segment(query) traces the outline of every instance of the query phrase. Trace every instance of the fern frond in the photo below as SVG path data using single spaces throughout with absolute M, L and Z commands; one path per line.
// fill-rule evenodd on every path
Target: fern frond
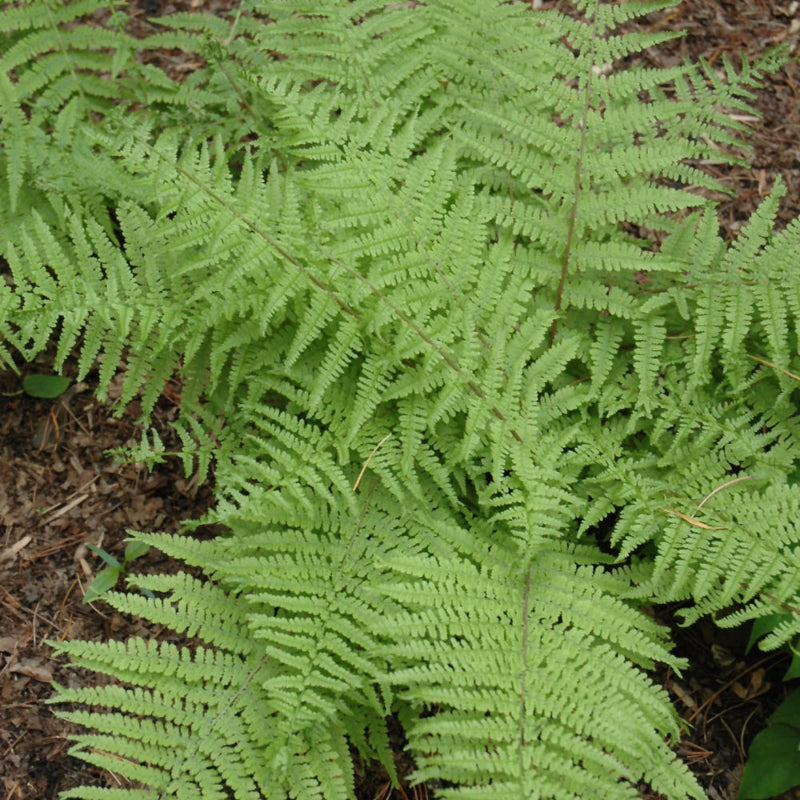
M 63 713 L 100 732 L 77 737 L 75 753 L 132 781 L 145 783 L 162 797 L 184 797 L 189 791 L 210 797 L 224 797 L 229 790 L 236 798 L 279 797 L 281 792 L 269 788 L 274 782 L 262 757 L 271 742 L 264 721 L 273 713 L 259 685 L 271 670 L 264 656 L 244 634 L 242 605 L 207 590 L 203 598 L 206 605 L 204 631 L 213 647 L 178 648 L 171 644 L 132 640 L 126 644 L 77 642 L 60 644 L 55 648 L 86 667 L 110 674 L 141 688 L 124 688 L 114 684 L 99 688 L 61 689 L 60 700 L 109 709 L 105 711 Z M 125 798 L 141 796 L 140 790 L 115 789 L 103 796 Z M 177 576 L 174 583 L 180 593 L 189 584 L 184 576 Z M 145 601 L 141 609 L 146 614 L 148 603 L 161 608 L 162 601 Z M 157 588 L 169 588 L 170 580 L 162 577 Z M 229 642 L 235 643 L 232 652 L 223 647 Z M 76 790 L 74 797 L 93 796 Z M 224 631 L 224 639 L 218 640 L 214 633 Z
M 141 395 L 145 420 L 169 377 L 181 379 L 180 454 L 186 467 L 216 465 L 217 507 L 207 516 L 224 531 L 208 541 L 140 533 L 139 538 L 205 573 L 207 582 L 181 575 L 135 578 L 158 597 L 110 594 L 111 605 L 189 637 L 189 643 L 61 644 L 59 651 L 128 685 L 66 691 L 60 698 L 96 709 L 77 713 L 80 755 L 152 789 L 77 790 L 74 796 L 350 799 L 354 793 L 349 747 L 392 768 L 385 716 L 398 713 L 423 779 L 449 780 L 444 797 L 635 797 L 639 780 L 674 800 L 700 791 L 664 743 L 678 733 L 673 710 L 642 673 L 660 661 L 679 667 L 640 603 L 692 598 L 694 615 L 739 608 L 730 621 L 783 614 L 770 646 L 797 637 L 796 525 L 797 384 L 800 298 L 795 280 L 800 224 L 773 235 L 778 186 L 733 246 L 721 241 L 713 207 L 695 189 L 719 188 L 697 163 L 716 147 L 738 148 L 743 128 L 728 112 L 747 108 L 765 64 L 656 70 L 627 67 L 626 59 L 672 34 L 626 34 L 625 24 L 669 3 L 579 1 L 577 19 L 509 3 L 251 2 L 231 16 L 161 16 L 162 31 L 136 46 L 182 48 L 206 64 L 180 84 L 135 60 L 133 42 L 116 29 L 97 37 L 77 17 L 101 3 L 35 1 L 0 12 L 0 106 L 7 143 L 0 154 L 6 280 L 0 286 L 0 357 L 33 356 L 55 339 L 59 365 L 76 351 L 81 377 L 97 367 L 100 392 L 123 371 L 121 406 Z M 164 444 L 146 434 L 136 453 L 164 459 Z
M 742 483 L 720 492 L 719 499 L 711 498 L 702 511 L 670 522 L 662 538 L 653 578 L 661 596 L 691 597 L 697 602 L 685 615 L 688 623 L 704 615 L 737 606 L 742 606 L 728 624 L 778 613 L 797 604 L 800 591 L 800 565 L 795 552 L 800 531 L 795 523 L 800 496 L 794 487 L 773 487 L 761 492 L 748 491 Z M 797 635 L 799 622 L 793 618 L 793 625 L 785 625 L 761 644 L 766 647 L 778 647 Z M 777 520 L 776 507 L 781 507 L 780 523 L 772 522 L 767 533 L 764 519 Z
M 612 641 L 603 640 L 603 614 L 619 620 L 622 609 L 600 587 L 599 574 L 592 569 L 574 572 L 569 597 L 560 595 L 562 569 L 574 570 L 570 555 L 542 549 L 533 565 L 521 572 L 498 565 L 496 569 L 423 558 L 392 562 L 401 580 L 385 589 L 410 609 L 380 629 L 395 640 L 392 649 L 406 665 L 391 672 L 398 695 L 411 706 L 406 723 L 411 746 L 418 755 L 417 780 L 442 779 L 463 787 L 443 790 L 442 796 L 481 798 L 510 797 L 634 797 L 641 777 L 674 796 L 701 796 L 675 764 L 654 775 L 648 766 L 664 745 L 659 735 L 652 735 L 653 726 L 676 734 L 668 702 L 656 689 L 645 689 L 646 678 L 620 656 L 665 659 L 656 627 L 647 622 L 637 631 L 635 623 L 618 630 Z M 600 699 L 583 694 L 604 681 Z M 598 664 L 615 662 L 615 669 L 597 671 Z M 434 703 L 439 711 L 433 716 L 423 713 Z M 663 750 L 658 763 L 672 761 Z M 432 649 L 426 644 L 433 638 L 440 644 Z

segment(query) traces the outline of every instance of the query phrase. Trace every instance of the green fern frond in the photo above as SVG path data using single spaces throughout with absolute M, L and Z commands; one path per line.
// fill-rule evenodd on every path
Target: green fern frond
M 772 487 L 760 492 L 748 491 L 746 481 L 722 490 L 699 511 L 671 521 L 662 536 L 653 579 L 661 596 L 690 597 L 697 603 L 684 615 L 688 623 L 706 614 L 739 607 L 727 624 L 739 624 L 743 621 L 781 612 L 790 607 L 796 607 L 800 584 L 800 565 L 795 554 L 799 531 L 795 522 L 800 498 L 795 487 Z M 785 625 L 761 644 L 766 647 L 779 647 L 798 634 L 798 619 L 793 619 L 792 625 Z M 766 536 L 765 519 L 773 520 Z
M 207 576 L 136 577 L 135 585 L 159 595 L 110 594 L 113 607 L 170 629 L 190 642 L 64 643 L 58 651 L 127 685 L 62 691 L 60 699 L 96 709 L 68 714 L 90 729 L 76 738 L 81 756 L 132 781 L 128 788 L 74 790 L 75 797 L 353 798 L 350 746 L 393 769 L 385 716 L 398 714 L 422 779 L 446 780 L 443 797 L 636 797 L 639 780 L 674 800 L 700 792 L 664 742 L 678 734 L 674 712 L 643 672 L 671 658 L 663 632 L 637 604 L 692 599 L 689 615 L 729 613 L 725 623 L 782 614 L 767 647 L 797 638 L 796 493 L 798 343 L 797 222 L 774 235 L 779 185 L 733 245 L 721 240 L 713 205 L 697 189 L 720 189 L 699 164 L 710 152 L 734 161 L 745 129 L 729 112 L 750 109 L 751 93 L 779 55 L 740 68 L 680 65 L 662 72 L 625 63 L 673 34 L 624 32 L 627 23 L 670 3 L 579 1 L 577 18 L 506 3 L 251 2 L 230 15 L 166 14 L 160 33 L 136 44 L 121 32 L 122 16 L 96 38 L 79 16 L 102 5 L 86 0 L 65 6 L 37 0 L 0 13 L 0 102 L 7 143 L 0 153 L 5 280 L 0 285 L 0 355 L 33 357 L 55 339 L 58 365 L 75 352 L 81 378 L 96 370 L 100 393 L 122 372 L 120 408 L 140 395 L 145 421 L 168 378 L 181 380 L 180 455 L 187 469 L 215 467 L 217 506 L 206 518 L 225 530 L 208 541 L 144 534 L 138 537 Z M 138 48 L 174 47 L 196 54 L 205 65 L 179 83 L 133 58 Z M 146 433 L 135 453 L 154 461 L 168 456 L 161 441 Z
M 636 797 L 635 783 L 642 777 L 671 795 L 700 796 L 676 766 L 665 767 L 662 774 L 652 774 L 648 764 L 671 762 L 662 740 L 652 727 L 677 734 L 667 701 L 654 689 L 645 690 L 646 679 L 624 659 L 665 659 L 656 626 L 649 622 L 617 631 L 611 642 L 603 639 L 603 614 L 618 618 L 611 595 L 604 595 L 593 569 L 574 571 L 569 597 L 560 595 L 560 570 L 574 570 L 570 555 L 541 549 L 536 562 L 522 572 L 500 565 L 478 570 L 467 564 L 421 559 L 392 562 L 401 580 L 385 590 L 410 609 L 380 628 L 395 640 L 392 650 L 406 665 L 392 671 L 397 694 L 410 705 L 405 722 L 412 748 L 420 754 L 416 780 L 441 779 L 463 788 L 443 790 L 442 797 Z M 606 680 L 599 698 L 583 694 Z M 425 644 L 433 638 L 441 644 L 432 650 Z M 612 660 L 614 670 L 596 669 Z M 424 712 L 434 705 L 438 710 L 434 716 Z
M 227 630 L 225 641 L 237 641 L 234 651 L 226 652 L 221 642 L 213 648 L 179 649 L 167 642 L 158 645 L 133 639 L 126 644 L 65 643 L 57 648 L 88 668 L 108 673 L 142 688 L 126 689 L 114 684 L 99 688 L 61 689 L 61 700 L 106 708 L 106 712 L 68 712 L 64 714 L 100 732 L 76 738 L 76 750 L 82 757 L 134 782 L 142 782 L 164 797 L 184 797 L 187 791 L 199 792 L 203 797 L 223 797 L 228 789 L 241 798 L 280 796 L 267 790 L 270 780 L 263 756 L 270 740 L 263 722 L 272 712 L 259 686 L 270 667 L 242 630 L 241 604 L 223 602 L 208 592 L 206 614 L 214 629 Z M 119 788 L 104 796 L 124 798 L 135 797 L 139 792 Z M 92 797 L 76 789 L 72 797 Z
M 163 620 L 175 630 L 198 636 L 207 644 L 180 649 L 169 643 L 154 644 L 134 639 L 125 644 L 60 643 L 56 649 L 72 657 L 75 662 L 133 685 L 133 689 L 114 684 L 98 688 L 60 689 L 59 700 L 100 707 L 105 711 L 63 712 L 65 716 L 98 732 L 76 737 L 75 754 L 132 782 L 131 788 L 104 790 L 102 797 L 131 799 L 144 796 L 184 798 L 188 792 L 205 797 L 284 798 L 288 791 L 298 798 L 352 798 L 352 770 L 347 768 L 348 754 L 344 736 L 316 728 L 314 741 L 295 735 L 284 750 L 277 747 L 271 722 L 280 714 L 266 687 L 276 680 L 274 664 L 256 639 L 247 632 L 248 603 L 179 573 L 175 576 L 137 577 L 137 586 L 169 594 L 165 600 L 110 594 L 107 599 L 123 611 L 138 613 L 152 622 Z M 90 787 L 70 792 L 67 796 L 90 798 L 97 796 Z M 135 788 L 136 783 L 148 785 L 148 792 Z

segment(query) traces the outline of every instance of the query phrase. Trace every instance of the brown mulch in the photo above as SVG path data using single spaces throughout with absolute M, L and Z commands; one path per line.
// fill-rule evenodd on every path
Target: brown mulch
M 211 483 L 199 486 L 173 460 L 149 472 L 142 466 L 116 463 L 106 452 L 124 446 L 140 434 L 135 403 L 118 419 L 114 417 L 114 391 L 106 404 L 94 399 L 91 381 L 75 386 L 66 401 L 35 400 L 21 393 L 22 377 L 0 371 L 0 800 L 47 800 L 76 785 L 116 786 L 114 777 L 67 756 L 71 726 L 55 717 L 45 701 L 52 696 L 51 680 L 74 686 L 90 681 L 92 676 L 66 669 L 62 661 L 53 659 L 47 641 L 68 638 L 104 639 L 155 634 L 140 621 L 124 619 L 101 604 L 82 604 L 85 587 L 105 564 L 86 547 L 90 542 L 121 559 L 127 529 L 177 531 L 182 520 L 197 519 L 213 500 Z M 688 729 L 675 750 L 694 770 L 711 800 L 734 800 L 747 747 L 788 690 L 780 679 L 788 661 L 782 654 L 744 653 L 746 640 L 741 632 L 724 632 L 707 623 L 674 631 L 677 651 L 693 663 L 681 677 L 664 670 L 656 677 L 670 694 Z M 754 60 L 768 47 L 787 42 L 800 57 L 800 3 L 795 0 L 686 0 L 679 7 L 638 23 L 640 30 L 687 29 L 689 35 L 645 55 L 653 66 L 668 66 L 685 57 L 702 57 L 721 67 L 724 53 L 737 65 L 742 51 Z M 800 214 L 800 66 L 795 61 L 767 80 L 754 103 L 763 118 L 749 121 L 752 126 L 752 169 L 717 167 L 719 180 L 734 193 L 721 206 L 722 225 L 732 236 L 768 192 L 778 173 L 788 189 L 779 213 L 782 225 Z M 357 765 L 358 800 L 395 800 L 428 797 L 426 789 L 390 791 L 384 774 L 368 765 Z M 230 7 L 233 0 L 138 0 L 138 25 L 147 30 L 145 15 L 200 7 L 212 11 Z M 176 416 L 176 386 L 157 407 L 154 421 L 165 443 L 172 441 L 168 423 Z M 177 566 L 153 551 L 135 562 L 136 571 L 174 570 Z M 163 55 L 176 74 L 193 68 L 179 52 Z M 48 371 L 50 363 L 45 355 L 38 364 L 24 365 L 22 374 Z M 402 759 L 399 770 L 406 775 L 411 765 Z M 398 733 L 398 759 L 403 757 Z M 544 7 L 565 5 L 553 0 Z
M 95 399 L 88 383 L 75 384 L 60 400 L 38 400 L 20 393 L 24 374 L 49 371 L 52 362 L 44 355 L 39 364 L 26 365 L 19 377 L 11 372 L 0 373 L 0 639 L 0 796 L 5 800 L 54 798 L 59 791 L 82 784 L 105 785 L 106 776 L 66 755 L 70 725 L 56 718 L 45 702 L 52 694 L 51 681 L 73 686 L 91 677 L 65 669 L 64 661 L 52 658 L 48 640 L 60 641 L 68 637 L 94 640 L 152 634 L 142 622 L 123 619 L 102 603 L 86 605 L 81 602 L 87 585 L 105 564 L 86 547 L 93 543 L 121 561 L 128 529 L 176 531 L 180 521 L 200 516 L 212 501 L 211 485 L 197 486 L 174 461 L 148 472 L 142 465 L 116 463 L 105 451 L 125 446 L 141 433 L 135 422 L 139 411 L 134 403 L 119 420 L 112 416 L 115 385 L 106 404 Z M 164 398 L 156 412 L 156 425 L 169 442 L 173 435 L 167 425 L 176 412 L 174 401 Z M 153 550 L 135 562 L 135 571 L 175 568 Z

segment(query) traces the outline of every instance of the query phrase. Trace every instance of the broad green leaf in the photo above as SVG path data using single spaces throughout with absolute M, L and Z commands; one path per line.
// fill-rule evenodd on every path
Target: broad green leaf
M 92 602 L 102 597 L 105 593 L 113 588 L 117 583 L 121 574 L 121 568 L 115 568 L 109 567 L 101 571 L 92 582 L 87 589 L 83 601 L 84 604 Z
M 89 550 L 100 557 L 108 565 L 113 568 L 121 568 L 122 564 L 114 557 L 98 546 L 89 543 L 87 546 Z
M 70 378 L 55 375 L 33 374 L 25 377 L 23 384 L 23 389 L 25 393 L 32 397 L 50 399 L 54 399 L 62 395 L 69 387 L 72 382 Z
M 769 723 L 777 723 L 790 726 L 797 729 L 800 736 L 800 689 L 796 689 L 785 699 L 769 719 Z
M 130 540 L 126 546 L 124 557 L 124 562 L 126 565 L 130 562 L 146 554 L 151 547 L 147 544 L 138 540 Z
M 785 792 L 800 783 L 800 730 L 792 726 L 777 724 L 766 729 L 757 735 L 750 749 L 749 756 L 741 781 L 738 800 L 762 800 Z

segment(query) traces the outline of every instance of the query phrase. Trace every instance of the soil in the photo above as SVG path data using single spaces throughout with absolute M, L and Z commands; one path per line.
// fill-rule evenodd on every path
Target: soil
M 103 403 L 94 397 L 91 377 L 55 401 L 30 398 L 21 391 L 24 375 L 49 371 L 53 359 L 46 353 L 34 364 L 20 365 L 20 374 L 0 371 L 0 800 L 47 800 L 78 785 L 116 786 L 118 779 L 68 756 L 71 725 L 55 716 L 47 700 L 53 695 L 51 681 L 69 685 L 88 683 L 93 676 L 72 670 L 53 656 L 48 642 L 68 638 L 101 639 L 159 635 L 140 621 L 122 618 L 102 603 L 83 604 L 85 588 L 106 564 L 87 547 L 90 543 L 121 560 L 128 530 L 176 531 L 183 520 L 199 518 L 212 502 L 213 485 L 185 477 L 181 464 L 173 459 L 148 472 L 143 466 L 116 462 L 107 452 L 124 447 L 141 434 L 136 403 L 115 416 L 115 386 Z M 706 622 L 685 630 L 676 626 L 672 609 L 661 610 L 662 621 L 673 626 L 677 652 L 690 660 L 692 667 L 680 676 L 664 671 L 655 676 L 671 695 L 687 729 L 674 751 L 693 769 L 711 800 L 735 799 L 747 747 L 792 686 L 781 681 L 789 659 L 784 654 L 745 653 L 746 632 L 725 632 Z M 800 2 L 796 0 L 686 0 L 679 7 L 628 26 L 644 30 L 688 30 L 687 36 L 649 51 L 644 58 L 654 66 L 667 66 L 689 56 L 721 67 L 726 54 L 738 66 L 742 52 L 755 61 L 770 47 L 784 43 L 800 57 Z M 788 190 L 780 211 L 781 225 L 800 215 L 800 65 L 794 61 L 766 80 L 754 97 L 761 119 L 746 119 L 752 130 L 752 168 L 709 166 L 732 194 L 721 205 L 721 223 L 732 237 L 780 175 Z M 370 765 L 356 765 L 358 800 L 420 800 L 434 794 L 425 786 L 392 790 L 383 771 Z M 145 17 L 178 8 L 226 9 L 232 2 L 138 0 L 136 25 L 148 29 Z M 169 448 L 180 387 L 170 384 L 155 412 L 154 424 Z M 153 551 L 136 560 L 135 571 L 175 571 L 176 565 Z M 164 58 L 176 72 L 193 68 L 185 54 L 165 53 Z M 399 774 L 412 772 L 398 732 L 396 737 Z M 554 1 L 532 3 L 541 7 L 567 6 Z M 67 364 L 66 375 L 74 374 L 74 365 Z

